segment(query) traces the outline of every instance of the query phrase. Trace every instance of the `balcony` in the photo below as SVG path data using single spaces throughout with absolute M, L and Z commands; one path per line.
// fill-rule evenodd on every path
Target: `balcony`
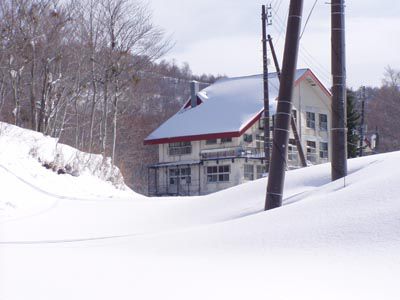
M 201 150 L 200 155 L 201 159 L 206 160 L 210 159 L 235 158 L 245 157 L 250 158 L 264 158 L 264 150 L 259 148 L 244 147 L 240 146 L 238 147 L 234 147 L 217 149 Z

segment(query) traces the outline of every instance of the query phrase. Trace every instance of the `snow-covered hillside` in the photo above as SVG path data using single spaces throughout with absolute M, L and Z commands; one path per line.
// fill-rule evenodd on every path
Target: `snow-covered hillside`
M 284 207 L 267 212 L 263 211 L 266 182 L 265 178 L 211 195 L 197 197 L 146 198 L 120 185 L 118 189 L 108 180 L 111 175 L 104 176 L 93 167 L 94 163 L 73 167 L 79 169 L 79 176 L 58 173 L 43 167 L 44 162 L 59 159 L 63 166 L 74 161 L 74 157 L 88 157 L 67 146 L 57 145 L 55 140 L 9 125 L 0 123 L 0 299 L 277 299 L 400 299 L 400 289 L 396 286 L 400 276 L 400 168 L 400 152 L 366 157 L 349 161 L 349 177 L 330 183 L 330 165 L 326 164 L 288 172 L 286 178 Z

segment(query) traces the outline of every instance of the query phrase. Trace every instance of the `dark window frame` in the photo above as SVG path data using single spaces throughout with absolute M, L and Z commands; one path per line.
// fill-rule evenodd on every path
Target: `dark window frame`
M 328 115 L 326 114 L 321 114 L 320 112 L 319 117 L 319 130 L 322 131 L 327 131 L 328 129 Z M 325 117 L 325 120 L 322 120 L 321 117 Z
M 314 129 L 315 131 L 315 113 L 313 112 L 306 112 L 306 127 L 310 129 Z
M 207 182 L 208 183 L 229 182 L 230 180 L 230 176 L 231 166 L 229 165 L 216 165 L 212 166 L 207 166 L 205 167 Z

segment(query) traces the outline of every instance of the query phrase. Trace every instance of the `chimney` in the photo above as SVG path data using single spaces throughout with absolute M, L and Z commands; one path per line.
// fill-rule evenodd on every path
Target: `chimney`
M 191 107 L 193 108 L 197 106 L 197 94 L 199 91 L 199 82 L 195 81 L 191 81 L 190 83 L 191 101 Z

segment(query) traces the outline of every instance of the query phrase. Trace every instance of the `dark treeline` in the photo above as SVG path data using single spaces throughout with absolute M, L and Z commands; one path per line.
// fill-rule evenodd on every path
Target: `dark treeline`
M 0 119 L 4 121 L 58 138 L 63 142 L 85 151 L 99 153 L 109 157 L 122 169 L 127 183 L 141 192 L 145 191 L 144 171 L 146 163 L 154 162 L 157 156 L 154 148 L 142 148 L 143 138 L 163 121 L 179 109 L 189 94 L 189 81 L 195 79 L 208 84 L 218 79 L 211 75 L 194 76 L 188 64 L 179 66 L 174 62 L 160 61 L 161 57 L 171 48 L 170 40 L 163 31 L 153 24 L 148 8 L 140 2 L 125 0 L 73 0 L 67 1 L 45 0 L 2 0 L 0 6 Z
M 360 137 L 359 138 L 362 109 L 362 99 L 365 98 L 365 110 L 364 133 L 364 138 L 371 142 L 372 135 L 378 135 L 377 148 L 373 149 L 372 153 L 382 153 L 392 151 L 400 150 L 400 133 L 397 128 L 400 128 L 400 121 L 399 117 L 400 111 L 400 71 L 394 69 L 388 66 L 385 70 L 381 86 L 379 87 L 366 86 L 364 91 L 362 86 L 356 90 L 348 90 L 348 118 L 347 122 L 348 132 L 348 143 L 349 157 L 355 157 L 359 155 Z M 367 145 L 364 142 L 364 149 Z
M 376 130 L 379 134 L 379 142 L 377 152 L 386 152 L 400 150 L 400 117 L 400 71 L 387 66 L 385 72 L 381 87 L 377 88 L 368 87 L 366 90 L 367 97 L 366 112 L 366 119 L 367 131 L 373 134 Z

